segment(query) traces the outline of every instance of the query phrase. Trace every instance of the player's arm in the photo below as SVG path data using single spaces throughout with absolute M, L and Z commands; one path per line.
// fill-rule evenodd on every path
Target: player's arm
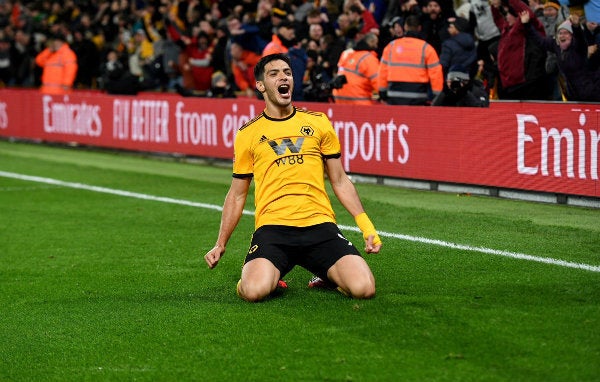
M 381 247 L 382 243 L 372 223 L 365 212 L 355 187 L 347 175 L 344 169 L 340 158 L 328 158 L 325 163 L 328 176 L 335 194 L 338 199 L 342 204 L 355 219 L 358 226 L 361 230 L 366 243 L 366 253 L 378 253 Z
M 225 198 L 218 237 L 215 245 L 204 257 L 209 268 L 214 268 L 218 263 L 225 251 L 227 243 L 230 238 L 242 215 L 251 182 L 252 177 L 244 178 L 233 178 L 230 188 Z

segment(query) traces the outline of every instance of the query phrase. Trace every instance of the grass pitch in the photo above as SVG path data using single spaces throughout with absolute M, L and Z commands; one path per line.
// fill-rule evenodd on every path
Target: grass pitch
M 0 142 L 0 172 L 61 180 L 58 184 L 0 176 L 0 381 L 192 381 L 600 381 L 600 210 L 403 189 L 361 184 L 357 186 L 365 207 L 378 229 L 392 235 L 384 237 L 382 254 L 365 256 L 378 280 L 378 295 L 371 301 L 353 301 L 336 292 L 308 290 L 309 273 L 298 267 L 287 276 L 288 290 L 270 300 L 253 305 L 238 299 L 234 290 L 253 228 L 253 216 L 244 215 L 218 267 L 210 271 L 201 258 L 215 242 L 221 212 L 206 207 L 221 205 L 231 178 L 230 169 L 119 154 Z M 332 196 L 340 225 L 351 227 L 354 221 Z M 361 248 L 361 234 L 348 228 L 346 235 Z M 501 253 L 531 255 L 530 260 L 509 258 Z M 478 247 L 504 251 L 496 255 L 477 251 Z M 415 237 L 439 240 L 433 244 L 409 239 Z M 462 244 L 466 249 L 451 248 L 447 243 Z M 125 191 L 131 194 L 107 193 L 107 189 Z M 584 264 L 583 270 L 561 264 Z M 247 209 L 253 211 L 253 200 L 249 197 Z

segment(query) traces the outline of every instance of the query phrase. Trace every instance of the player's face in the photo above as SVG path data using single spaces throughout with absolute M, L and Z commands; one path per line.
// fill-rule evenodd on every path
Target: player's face
M 264 81 L 257 81 L 257 89 L 262 92 L 266 102 L 270 103 L 276 106 L 283 107 L 290 105 L 292 100 L 292 90 L 294 84 L 292 74 L 292 70 L 286 62 L 281 60 L 275 60 L 268 63 L 265 67 Z

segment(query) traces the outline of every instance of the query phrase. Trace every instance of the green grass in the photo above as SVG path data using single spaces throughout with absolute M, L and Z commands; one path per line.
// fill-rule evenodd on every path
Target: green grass
M 253 227 L 253 217 L 244 215 L 219 266 L 211 272 L 201 258 L 215 241 L 221 215 L 218 211 L 0 177 L 0 381 L 420 381 L 600 381 L 600 273 L 387 237 L 381 254 L 365 256 L 378 280 L 378 295 L 371 301 L 354 301 L 334 292 L 310 290 L 305 286 L 311 274 L 298 267 L 287 276 L 288 290 L 264 303 L 250 304 L 238 299 L 234 290 Z M 356 185 L 368 212 L 379 230 L 584 264 L 600 266 L 600 210 L 413 190 L 361 184 Z M 0 141 L 0 170 L 189 201 L 221 205 L 231 178 L 230 169 L 121 154 L 89 151 Z M 353 226 L 352 218 L 334 201 L 340 225 Z M 357 244 L 362 240 L 358 232 L 348 231 L 346 235 Z M 250 197 L 247 209 L 254 210 Z

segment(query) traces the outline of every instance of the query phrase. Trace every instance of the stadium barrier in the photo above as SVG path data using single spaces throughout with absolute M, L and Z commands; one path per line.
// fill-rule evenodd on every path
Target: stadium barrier
M 512 102 L 493 102 L 488 109 L 375 105 L 370 107 L 361 107 L 323 103 L 296 103 L 300 107 L 323 112 L 330 118 L 342 144 L 342 158 L 345 169 L 356 178 L 369 179 L 377 183 L 402 185 L 423 184 L 430 189 L 470 189 L 497 196 L 509 196 L 511 192 L 544 195 L 559 203 L 577 204 L 577 200 L 596 206 L 600 193 L 599 171 L 600 125 L 600 104 Z M 73 143 L 98 147 L 232 160 L 234 135 L 239 127 L 262 112 L 264 105 L 262 101 L 246 98 L 229 99 L 185 98 L 173 93 L 141 93 L 136 96 L 120 96 L 91 91 L 77 91 L 67 96 L 42 95 L 35 89 L 6 89 L 0 89 L 0 137 L 59 143 Z M 298 138 L 311 130 L 298 125 Z M 278 137 L 267 137 L 278 143 Z

